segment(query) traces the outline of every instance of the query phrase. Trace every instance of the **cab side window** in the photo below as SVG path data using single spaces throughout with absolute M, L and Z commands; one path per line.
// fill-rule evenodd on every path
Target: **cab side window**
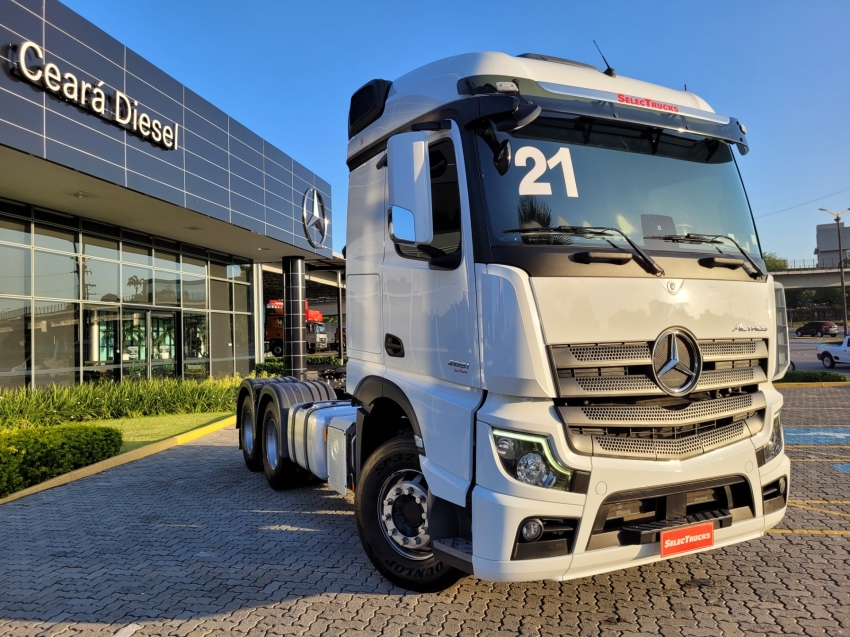
M 429 157 L 434 240 L 429 245 L 447 254 L 460 253 L 461 245 L 461 207 L 457 168 L 454 145 L 451 139 L 445 138 L 435 142 L 429 146 Z M 430 256 L 413 246 L 397 245 L 397 252 L 404 257 L 427 260 Z

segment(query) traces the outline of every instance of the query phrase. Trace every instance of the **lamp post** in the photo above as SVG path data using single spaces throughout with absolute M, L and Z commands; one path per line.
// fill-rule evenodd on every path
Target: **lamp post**
M 840 219 L 850 208 L 848 208 L 840 212 L 834 212 L 825 208 L 820 208 L 820 210 L 830 213 L 835 217 L 836 227 L 838 238 L 839 263 L 841 286 L 841 293 L 843 313 L 842 321 L 844 330 L 844 337 L 846 338 L 848 334 L 847 323 L 847 306 L 845 290 L 844 259 L 841 234 Z

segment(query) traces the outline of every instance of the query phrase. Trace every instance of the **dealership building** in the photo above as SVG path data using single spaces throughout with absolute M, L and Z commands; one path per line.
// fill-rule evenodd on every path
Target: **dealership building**
M 305 278 L 336 284 L 341 260 L 331 252 L 331 193 L 329 183 L 56 0 L 0 0 L 0 40 L 3 51 L 0 79 L 0 389 L 150 377 L 196 378 L 248 373 L 263 355 L 265 287 L 285 299 L 283 319 L 288 340 L 287 366 L 296 373 L 303 371 Z

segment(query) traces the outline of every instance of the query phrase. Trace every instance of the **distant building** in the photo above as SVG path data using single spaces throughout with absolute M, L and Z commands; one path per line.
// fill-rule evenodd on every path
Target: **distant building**
M 818 267 L 837 267 L 839 263 L 839 259 L 838 238 L 836 230 L 836 224 L 834 223 L 823 224 L 816 227 L 816 247 L 814 253 L 818 259 Z M 840 223 L 841 239 L 845 255 L 845 265 L 847 264 L 848 254 L 850 251 L 850 228 L 845 227 L 844 223 Z

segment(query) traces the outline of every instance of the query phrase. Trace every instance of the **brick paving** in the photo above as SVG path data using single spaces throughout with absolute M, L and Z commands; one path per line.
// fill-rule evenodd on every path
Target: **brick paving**
M 147 636 L 244 635 L 656 635 L 850 635 L 850 536 L 777 534 L 725 549 L 565 583 L 492 584 L 469 577 L 441 594 L 415 594 L 393 587 L 380 577 L 363 554 L 355 534 L 352 503 L 323 486 L 280 492 L 269 490 L 262 475 L 248 473 L 243 464 L 232 429 L 95 476 L 0 506 L 0 635 L 143 635 Z M 850 449 L 794 448 L 793 498 L 801 505 L 790 509 L 781 529 L 850 530 L 850 476 L 831 465 L 850 462 Z M 850 425 L 850 389 L 786 389 L 786 426 Z

